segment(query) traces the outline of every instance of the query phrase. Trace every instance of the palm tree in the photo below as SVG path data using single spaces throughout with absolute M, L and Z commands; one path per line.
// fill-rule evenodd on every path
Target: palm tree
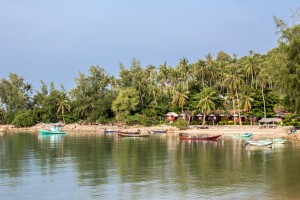
M 212 88 L 206 87 L 208 88 L 204 88 L 200 93 L 200 101 L 199 101 L 197 106 L 201 111 L 203 115 L 203 124 L 202 122 L 203 128 L 205 125 L 205 118 L 207 114 L 211 112 L 211 111 L 215 109 L 215 100 L 218 98 L 216 97 L 217 91 Z
M 69 99 L 63 94 L 61 94 L 60 97 L 58 104 L 57 114 L 58 113 L 60 112 L 63 118 L 63 122 L 65 123 L 65 117 L 64 119 L 65 110 L 66 108 L 69 112 L 70 111 L 70 107 L 71 108 L 69 103 Z
M 235 96 L 239 108 L 239 101 L 238 92 L 243 82 L 243 76 L 241 72 L 241 68 L 238 67 L 236 63 L 233 63 L 228 66 L 227 65 L 227 70 L 225 74 L 225 77 L 223 83 L 229 90 L 231 94 L 230 96 Z M 235 100 L 233 97 L 233 104 L 234 114 L 235 116 Z M 234 126 L 235 124 L 236 126 L 236 121 L 234 116 Z M 239 119 L 240 117 L 240 111 L 239 113 Z
M 245 67 L 245 71 L 248 76 L 252 76 L 251 77 L 250 85 L 252 89 L 253 88 L 253 84 L 255 76 L 258 74 L 259 70 L 259 65 L 258 67 L 256 56 L 255 58 L 254 54 L 252 50 L 249 51 L 249 55 L 250 56 L 246 57 L 245 63 L 244 61 L 245 66 L 243 67 Z
M 182 86 L 179 86 L 172 97 L 172 105 L 177 106 L 181 108 L 183 114 L 183 107 L 186 105 L 188 97 L 189 92 L 181 87 Z

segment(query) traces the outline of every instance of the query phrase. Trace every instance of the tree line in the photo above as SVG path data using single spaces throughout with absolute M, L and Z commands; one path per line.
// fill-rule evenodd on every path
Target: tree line
M 41 86 L 39 90 L 34 90 L 31 84 L 26 82 L 22 77 L 14 73 L 10 73 L 8 78 L 0 78 L 0 124 L 13 124 L 19 126 L 30 126 L 40 122 L 48 123 L 62 121 L 66 123 L 76 122 L 99 123 L 120 122 L 128 124 L 140 124 L 149 125 L 161 123 L 165 114 L 169 111 L 181 113 L 187 111 L 193 115 L 200 113 L 205 116 L 213 112 L 227 114 L 245 115 L 262 118 L 275 116 L 274 109 L 298 115 L 300 106 L 300 25 L 296 24 L 289 26 L 281 20 L 274 17 L 279 36 L 278 46 L 262 55 L 252 51 L 239 59 L 236 54 L 230 55 L 220 50 L 215 56 L 209 53 L 204 58 L 192 63 L 183 57 L 176 66 L 170 66 L 164 63 L 157 67 L 152 65 L 142 66 L 139 60 L 133 59 L 129 67 L 120 65 L 119 77 L 110 76 L 103 68 L 96 66 L 90 66 L 88 74 L 80 73 L 75 79 L 76 86 L 68 91 L 62 86 L 58 90 L 53 82 L 48 85 L 41 81 Z

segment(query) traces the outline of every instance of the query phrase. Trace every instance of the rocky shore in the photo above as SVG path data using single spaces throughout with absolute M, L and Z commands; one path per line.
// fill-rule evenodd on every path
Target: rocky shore
M 261 126 L 256 126 L 245 125 L 241 126 L 240 125 L 232 126 L 207 126 L 207 129 L 202 129 L 201 126 L 191 126 L 185 130 L 180 130 L 174 127 L 167 125 L 154 126 L 150 127 L 138 126 L 124 126 L 100 125 L 82 125 L 75 123 L 77 124 L 68 124 L 63 127 L 63 131 L 67 132 L 69 134 L 102 134 L 105 129 L 129 130 L 135 130 L 140 129 L 142 134 L 146 134 L 154 130 L 166 130 L 168 136 L 178 137 L 178 133 L 187 133 L 192 135 L 197 134 L 210 134 L 208 135 L 222 134 L 223 137 L 228 137 L 231 135 L 235 135 L 242 134 L 246 132 L 253 133 L 254 135 L 254 139 L 273 138 L 279 137 L 294 141 L 300 142 L 300 138 L 298 136 L 300 133 L 299 131 L 293 134 L 289 134 L 292 127 L 282 126 L 278 126 L 275 128 L 261 128 Z M 35 126 L 31 127 L 23 128 L 17 128 L 11 125 L 0 125 L 0 135 L 12 133 L 27 133 L 38 134 L 39 129 L 48 129 L 54 124 L 46 124 L 40 123 Z

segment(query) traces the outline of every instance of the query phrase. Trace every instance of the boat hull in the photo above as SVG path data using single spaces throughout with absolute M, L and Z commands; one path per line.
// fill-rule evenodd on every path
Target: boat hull
M 166 130 L 152 130 L 152 134 L 165 134 L 166 132 Z
M 60 131 L 58 131 L 44 130 L 39 130 L 40 135 L 63 135 L 67 133 Z
M 194 136 L 196 137 L 180 137 L 179 139 L 183 141 L 187 141 L 187 140 L 191 141 L 192 139 L 192 141 L 205 140 L 215 140 L 221 136 L 222 135 L 215 135 L 213 136 L 209 136 L 205 137 L 207 136 L 200 137 Z
M 114 134 L 119 132 L 119 130 L 104 130 L 104 134 Z
M 150 135 L 146 134 L 137 134 L 123 133 L 117 133 L 118 136 L 123 137 L 150 137 Z
M 245 144 L 252 146 L 250 147 L 255 147 L 272 148 L 273 144 L 273 141 L 256 141 L 258 142 L 252 141 L 247 141 L 247 143 Z

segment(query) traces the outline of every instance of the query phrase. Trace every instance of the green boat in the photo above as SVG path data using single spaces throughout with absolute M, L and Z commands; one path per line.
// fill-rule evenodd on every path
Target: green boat
M 39 130 L 40 135 L 47 135 L 62 134 L 67 134 L 61 130 L 61 126 L 55 125 L 57 126 L 53 126 L 49 129 L 51 130 Z
M 249 139 L 253 137 L 253 134 L 251 133 L 244 133 L 244 134 L 239 136 L 244 139 Z

